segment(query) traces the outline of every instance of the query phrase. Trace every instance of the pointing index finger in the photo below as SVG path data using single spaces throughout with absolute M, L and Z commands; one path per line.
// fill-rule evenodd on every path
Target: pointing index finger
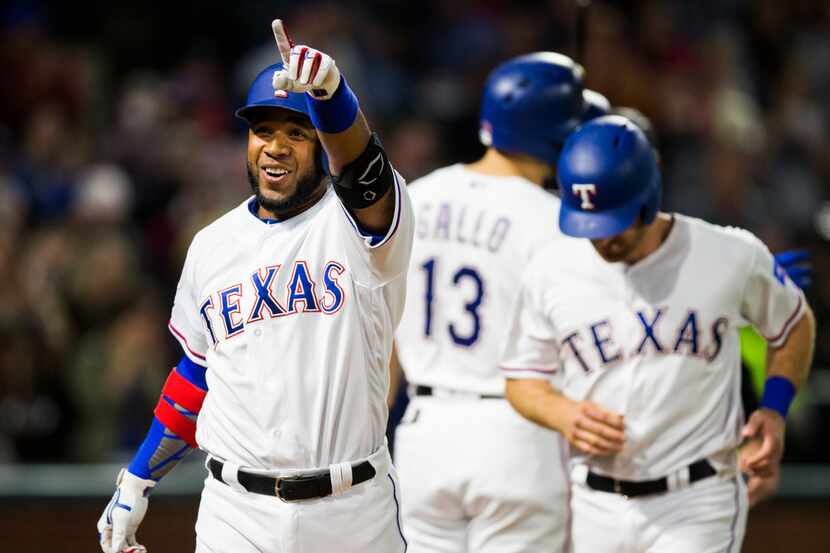
M 284 25 L 281 19 L 275 19 L 272 23 L 272 28 L 274 35 L 283 64 L 286 70 L 288 69 L 290 60 L 290 53 L 293 43 L 287 33 Z

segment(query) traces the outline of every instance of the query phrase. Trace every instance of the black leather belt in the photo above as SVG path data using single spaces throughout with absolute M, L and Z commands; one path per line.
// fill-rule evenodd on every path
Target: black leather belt
M 586 481 L 587 486 L 598 491 L 621 494 L 628 497 L 635 497 L 663 493 L 669 490 L 667 477 L 646 481 L 633 481 L 619 480 L 589 472 Z M 702 459 L 688 466 L 690 484 L 715 475 L 717 472 L 708 460 Z
M 285 501 L 294 501 L 325 497 L 332 494 L 332 488 L 330 475 L 329 471 L 311 475 L 282 478 L 278 478 L 246 472 L 239 469 L 237 476 L 239 483 L 249 492 L 270 496 L 275 496 Z M 352 465 L 352 486 L 373 479 L 377 471 L 368 460 Z M 211 457 L 208 461 L 208 467 L 214 478 L 223 483 L 222 473 L 223 463 Z
M 433 387 L 429 386 L 421 385 L 414 385 L 414 396 L 431 396 L 435 395 Z M 475 396 L 481 399 L 504 399 L 504 395 L 482 394 L 468 394 L 471 396 Z M 461 393 L 458 395 L 466 395 Z

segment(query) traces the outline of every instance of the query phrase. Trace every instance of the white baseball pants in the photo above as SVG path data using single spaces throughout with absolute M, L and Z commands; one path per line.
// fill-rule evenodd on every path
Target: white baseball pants
M 524 419 L 513 410 L 506 400 L 448 397 L 414 397 L 396 433 L 395 457 L 402 484 L 402 523 L 409 545 L 409 553 L 560 553 L 567 546 L 568 490 L 563 443 L 559 435 Z
M 583 484 L 572 483 L 572 521 L 573 553 L 740 553 L 746 525 L 748 502 L 745 484 L 740 476 L 715 476 L 698 481 L 685 488 L 660 494 L 631 498 L 618 494 L 592 490 Z

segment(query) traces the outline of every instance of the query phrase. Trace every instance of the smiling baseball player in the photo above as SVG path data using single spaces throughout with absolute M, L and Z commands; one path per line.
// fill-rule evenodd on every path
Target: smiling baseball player
M 556 160 L 566 137 L 578 124 L 607 110 L 607 99 L 583 89 L 582 67 L 569 58 L 551 51 L 518 56 L 496 67 L 487 79 L 482 97 L 480 138 L 488 148 L 480 161 L 440 168 L 410 185 L 417 223 L 405 310 L 396 338 L 398 356 L 411 387 L 409 408 L 396 432 L 395 458 L 402 480 L 402 520 L 412 553 L 512 552 L 561 551 L 566 541 L 568 521 L 565 446 L 559 435 L 519 417 L 504 399 L 504 379 L 499 374 L 498 357 L 507 336 L 504 321 L 517 298 L 516 284 L 527 261 L 542 245 L 560 238 L 555 222 L 560 200 L 542 189 L 546 180 L 554 176 Z
M 190 246 L 176 294 L 169 326 L 186 354 L 165 383 L 150 432 L 131 465 L 119 475 L 116 492 L 97 525 L 105 553 L 140 549 L 134 534 L 145 513 L 149 491 L 188 451 L 197 446 L 208 453 L 206 480 L 196 527 L 198 552 L 398 552 L 406 550 L 398 521 L 398 485 L 385 444 L 387 372 L 394 329 L 401 314 L 413 229 L 411 208 L 403 181 L 391 167 L 377 136 L 371 134 L 353 93 L 330 56 L 306 46 L 292 46 L 279 20 L 272 24 L 283 63 L 265 68 L 254 80 L 245 105 L 236 114 L 249 124 L 247 165 L 254 195 L 198 233 Z
M 763 445 L 745 461 L 747 470 L 761 474 L 773 471 L 781 459 L 785 419 L 790 401 L 807 376 L 813 351 L 814 319 L 804 297 L 761 242 L 747 231 L 716 226 L 684 215 L 659 212 L 660 177 L 652 147 L 637 127 L 621 116 L 606 116 L 585 124 L 569 138 L 560 157 L 558 171 L 562 189 L 561 230 L 572 237 L 545 249 L 530 263 L 524 275 L 503 364 L 509 401 L 526 417 L 563 434 L 572 446 L 572 531 L 574 552 L 739 552 L 746 523 L 747 491 L 738 473 L 736 448 L 743 437 L 760 436 Z M 771 350 L 762 405 L 744 426 L 740 401 L 738 328 L 750 323 L 766 336 Z

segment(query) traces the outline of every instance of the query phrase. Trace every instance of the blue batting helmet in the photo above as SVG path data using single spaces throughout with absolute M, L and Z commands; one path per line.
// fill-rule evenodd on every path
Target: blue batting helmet
M 483 145 L 510 153 L 525 153 L 554 165 L 566 137 L 591 114 L 595 116 L 608 111 L 584 96 L 583 81 L 584 69 L 569 57 L 553 52 L 538 52 L 517 57 L 498 66 L 491 73 L 486 82 L 482 99 L 479 136 Z M 588 111 L 595 106 L 599 111 Z
M 609 238 L 620 233 L 632 225 L 639 215 L 647 225 L 654 220 L 659 206 L 661 191 L 661 179 L 654 151 L 643 132 L 629 120 L 622 116 L 611 115 L 598 118 L 586 123 L 568 138 L 559 158 L 558 177 L 562 191 L 559 224 L 563 233 L 572 236 L 595 239 Z
M 255 78 L 248 92 L 245 105 L 236 110 L 235 115 L 250 125 L 254 120 L 253 115 L 264 108 L 278 108 L 290 110 L 304 115 L 310 119 L 306 94 L 284 91 L 275 91 L 272 81 L 275 72 L 283 69 L 283 63 L 275 63 L 262 70 Z M 324 149 L 320 143 L 320 162 L 323 170 L 327 175 L 329 171 L 328 159 Z

